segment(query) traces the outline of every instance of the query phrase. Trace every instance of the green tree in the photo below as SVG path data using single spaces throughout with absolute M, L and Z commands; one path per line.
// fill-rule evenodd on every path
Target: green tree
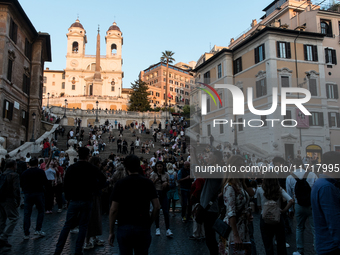
M 148 98 L 149 93 L 147 92 L 148 88 L 148 86 L 146 83 L 139 79 L 140 80 L 137 80 L 133 83 L 131 83 L 133 91 L 131 94 L 130 99 L 130 105 L 128 109 L 128 111 L 138 111 L 142 112 L 147 111 L 151 109 L 150 104 L 150 102 Z
M 188 116 L 190 116 L 190 113 L 191 109 L 189 105 L 185 105 L 183 108 L 183 115 Z
M 169 63 L 172 63 L 176 60 L 173 57 L 173 56 L 175 53 L 171 51 L 164 51 L 166 52 L 162 52 L 162 57 L 161 55 L 160 61 L 166 63 L 166 82 L 165 99 L 165 105 L 167 105 L 168 94 L 168 90 L 169 74 Z

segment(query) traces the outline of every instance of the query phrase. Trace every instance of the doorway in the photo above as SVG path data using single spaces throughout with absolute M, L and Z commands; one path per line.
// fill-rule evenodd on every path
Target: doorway
M 290 159 L 294 159 L 294 144 L 285 144 L 285 158 L 286 160 Z
M 89 87 L 89 95 L 92 96 L 93 94 L 93 84 L 90 84 Z

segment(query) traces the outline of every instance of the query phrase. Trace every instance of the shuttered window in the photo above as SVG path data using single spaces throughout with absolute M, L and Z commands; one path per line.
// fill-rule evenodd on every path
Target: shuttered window
M 321 112 L 311 112 L 311 114 L 313 115 L 309 116 L 309 125 L 312 126 L 324 126 L 323 113 Z
M 285 58 L 290 59 L 291 57 L 291 51 L 290 42 L 284 42 L 278 41 L 277 44 L 277 57 L 280 58 Z
M 329 111 L 328 116 L 329 127 L 336 127 L 340 128 L 340 120 L 339 113 L 334 112 L 330 112 Z
M 317 63 L 318 59 L 317 46 L 315 45 L 304 45 L 304 60 L 309 61 L 316 61 Z
M 261 96 L 267 95 L 267 89 L 266 82 L 266 78 L 263 79 L 258 81 L 256 81 L 256 98 L 263 97 Z
M 326 84 L 326 90 L 327 98 L 330 99 L 337 99 L 339 98 L 338 91 L 338 85 L 334 84 Z
M 262 45 L 261 45 L 254 49 L 254 53 L 255 63 L 256 64 L 264 60 L 265 58 L 265 47 L 263 43 Z
M 241 57 L 235 60 L 234 61 L 234 66 L 233 64 L 234 68 L 234 74 L 236 74 L 242 71 L 242 59 Z
M 328 64 L 332 64 L 336 65 L 337 64 L 336 51 L 336 50 L 328 48 L 325 48 L 325 63 Z
M 5 118 L 9 120 L 12 120 L 13 114 L 13 106 L 15 105 L 7 100 L 4 100 L 3 111 L 3 118 Z
M 317 96 L 317 86 L 316 79 L 309 79 L 309 89 L 311 93 L 312 96 Z

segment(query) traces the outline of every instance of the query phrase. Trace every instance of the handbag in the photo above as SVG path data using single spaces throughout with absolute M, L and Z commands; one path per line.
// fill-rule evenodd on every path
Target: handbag
M 232 228 L 219 217 L 220 218 L 217 218 L 212 228 L 221 236 L 226 239 L 228 239 L 230 233 L 232 229 Z

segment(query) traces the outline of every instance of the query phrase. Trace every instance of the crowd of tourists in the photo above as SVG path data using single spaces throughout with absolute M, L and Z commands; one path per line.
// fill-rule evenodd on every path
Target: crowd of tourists
M 167 122 L 164 129 L 160 126 L 150 131 L 150 137 L 141 134 L 146 131 L 145 125 L 134 122 L 125 126 L 107 121 L 101 126 L 89 126 L 90 130 L 87 137 L 79 119 L 67 134 L 67 140 L 76 139 L 75 147 L 79 157 L 72 163 L 66 153 L 57 149 L 57 143 L 46 140 L 42 147 L 42 154 L 46 158 L 40 161 L 31 155 L 15 160 L 8 156 L 1 162 L 0 191 L 0 246 L 11 247 L 10 238 L 19 219 L 19 208 L 21 204 L 24 210 L 23 223 L 23 239 L 27 240 L 31 238 L 30 228 L 33 205 L 38 210 L 34 236 L 41 237 L 48 235 L 43 229 L 45 215 L 55 212 L 59 213 L 67 209 L 66 219 L 56 244 L 55 254 L 62 254 L 69 233 L 78 233 L 75 248 L 75 254 L 83 254 L 83 249 L 91 249 L 99 245 L 104 245 L 105 241 L 100 239 L 103 232 L 102 215 L 108 214 L 110 222 L 108 241 L 112 246 L 117 236 L 120 254 L 147 254 L 153 236 L 157 237 L 165 234 L 168 238 L 176 238 L 172 231 L 173 218 L 179 210 L 183 225 L 192 220 L 192 234 L 187 239 L 205 241 L 211 255 L 234 254 L 235 249 L 248 254 L 257 255 L 254 231 L 260 232 L 266 255 L 273 255 L 276 243 L 276 254 L 285 255 L 290 244 L 286 243 L 286 236 L 292 233 L 292 218 L 296 219 L 296 244 L 297 250 L 294 255 L 305 254 L 304 238 L 307 218 L 314 238 L 316 254 L 325 255 L 340 254 L 340 226 L 338 222 L 340 211 L 340 187 L 335 171 L 317 175 L 304 165 L 304 160 L 300 158 L 285 160 L 279 156 L 262 163 L 269 167 L 293 165 L 296 170 L 283 176 L 270 171 L 264 175 L 235 176 L 226 174 L 221 178 L 204 178 L 197 176 L 190 166 L 207 166 L 215 164 L 232 166 L 239 170 L 243 166 L 253 163 L 252 157 L 236 148 L 224 153 L 220 146 L 206 146 L 198 152 L 195 145 L 189 146 L 185 136 L 186 121 L 182 117 Z M 322 157 L 322 163 L 330 167 L 340 163 L 340 152 L 327 152 Z M 112 151 L 108 158 L 102 160 L 100 152 L 105 150 L 105 142 L 112 143 L 117 140 L 117 151 Z M 259 229 L 254 229 L 253 220 L 253 213 L 261 213 Z M 126 132 L 137 135 L 128 145 Z M 155 233 L 151 233 L 151 224 L 155 224 Z M 62 127 L 57 135 L 65 135 Z M 164 219 L 164 227 L 160 222 L 160 214 Z M 101 137 L 108 132 L 108 141 Z M 181 207 L 176 206 L 180 201 Z

